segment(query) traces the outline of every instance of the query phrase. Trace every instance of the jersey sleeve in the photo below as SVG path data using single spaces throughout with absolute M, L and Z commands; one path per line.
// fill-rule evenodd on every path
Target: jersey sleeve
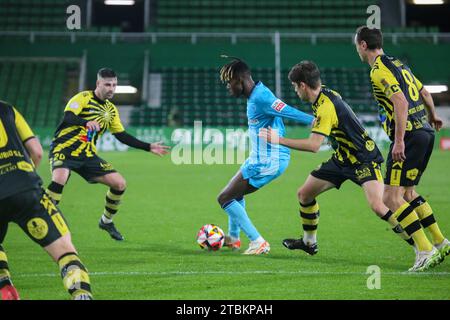
M 376 88 L 384 93 L 387 98 L 389 99 L 396 93 L 401 91 L 400 85 L 395 77 L 390 70 L 383 66 L 373 70 L 370 75 L 372 81 Z
M 29 139 L 34 137 L 34 134 L 26 121 L 20 113 L 14 108 L 15 121 L 15 125 L 22 142 L 24 142 Z
M 263 110 L 265 114 L 272 116 L 276 116 L 294 120 L 298 122 L 303 124 L 310 125 L 314 119 L 314 117 L 308 114 L 298 110 L 288 105 L 279 99 L 274 100 L 276 101 L 268 101 L 263 104 Z
M 336 113 L 334 105 L 330 102 L 326 102 L 318 108 L 316 115 L 316 119 L 313 125 L 311 132 L 314 133 L 320 134 L 325 136 L 329 136 L 333 127 L 337 126 L 338 122 Z
M 83 109 L 86 105 L 89 100 L 89 94 L 86 92 L 80 92 L 69 100 L 64 110 L 65 112 L 68 111 L 72 112 L 76 115 L 79 115 L 82 111 Z
M 115 115 L 113 119 L 109 128 L 109 131 L 114 134 L 117 133 L 124 132 L 125 130 L 122 123 L 121 122 L 119 113 L 117 107 L 114 106 L 115 110 Z

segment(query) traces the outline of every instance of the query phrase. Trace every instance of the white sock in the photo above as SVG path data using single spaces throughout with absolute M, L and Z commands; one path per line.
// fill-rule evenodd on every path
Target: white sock
M 112 221 L 114 220 L 110 219 L 103 214 L 101 220 L 102 218 L 103 223 L 108 224 L 114 222 Z
M 231 242 L 234 242 L 239 241 L 239 238 L 234 237 L 230 235 L 228 235 L 229 238 Z
M 303 237 L 303 239 L 304 243 L 310 246 L 311 245 L 315 244 L 317 241 L 315 232 L 314 234 L 305 233 Z

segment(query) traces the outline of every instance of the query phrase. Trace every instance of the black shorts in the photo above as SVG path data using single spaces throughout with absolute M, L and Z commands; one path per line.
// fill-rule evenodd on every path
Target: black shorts
M 59 153 L 50 153 L 50 163 L 52 171 L 58 168 L 66 168 L 77 173 L 87 181 L 90 183 L 95 183 L 94 178 L 103 176 L 107 174 L 116 172 L 116 171 L 111 164 L 96 155 L 92 157 L 75 158 L 61 152 Z
M 46 247 L 69 232 L 66 221 L 60 211 L 46 194 L 42 188 L 37 189 L 31 189 L 0 200 L 0 244 L 2 243 L 6 235 L 9 222 L 13 222 L 19 225 L 22 229 L 30 238 L 41 246 Z
M 380 164 L 375 162 L 345 166 L 341 164 L 333 157 L 327 161 L 322 163 L 318 169 L 312 171 L 311 174 L 313 177 L 333 183 L 338 190 L 344 181 L 349 179 L 360 186 L 367 181 L 375 180 L 383 182 L 380 166 Z
M 393 143 L 391 143 L 386 164 L 386 169 L 385 184 L 392 186 L 411 186 L 418 185 L 421 177 L 427 166 L 433 150 L 435 137 L 434 132 L 423 130 L 415 130 L 417 131 L 407 132 L 404 139 L 405 143 L 405 152 L 406 160 L 401 163 L 392 161 L 392 153 Z

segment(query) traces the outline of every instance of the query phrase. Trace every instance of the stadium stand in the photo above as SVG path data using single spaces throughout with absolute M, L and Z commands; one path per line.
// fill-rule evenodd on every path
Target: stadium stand
M 134 112 L 131 124 L 136 125 L 153 125 L 161 123 L 167 124 L 175 111 L 178 118 L 178 125 L 191 126 L 194 120 L 202 120 L 204 124 L 214 126 L 230 126 L 238 124 L 243 126 L 247 124 L 245 104 L 242 100 L 231 97 L 225 87 L 220 81 L 218 75 L 218 70 L 213 68 L 183 68 L 172 67 L 155 69 L 151 72 L 162 74 L 161 105 L 156 108 L 148 108 L 144 106 Z M 356 112 L 367 113 L 377 112 L 376 105 L 372 98 L 370 83 L 366 74 L 368 69 L 330 68 L 324 68 L 322 71 L 323 83 L 336 90 L 349 102 Z M 287 78 L 282 77 L 282 95 L 286 103 L 297 107 L 301 110 L 310 112 L 310 107 L 300 102 Z M 271 68 L 255 68 L 252 72 L 255 81 L 261 81 L 275 92 L 275 70 Z M 289 70 L 285 69 L 281 73 L 288 74 Z
M 33 126 L 43 127 L 48 126 L 54 127 L 61 117 L 64 104 L 64 97 L 69 86 L 70 81 L 74 74 L 77 82 L 76 73 L 79 66 L 75 63 L 51 61 L 0 60 L 0 98 L 11 103 L 19 109 Z

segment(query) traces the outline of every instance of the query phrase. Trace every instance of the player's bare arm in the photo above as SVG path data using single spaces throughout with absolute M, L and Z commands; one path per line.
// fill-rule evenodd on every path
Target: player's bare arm
M 429 123 L 438 131 L 443 127 L 443 121 L 441 118 L 437 116 L 434 105 L 434 102 L 432 97 L 428 90 L 424 87 L 420 90 L 420 94 L 426 108 L 428 116 Z
M 394 106 L 395 128 L 395 138 L 394 145 L 392 151 L 392 156 L 394 161 L 403 161 L 406 159 L 405 154 L 405 148 L 404 139 L 406 128 L 408 112 L 408 103 L 405 96 L 404 96 L 403 92 L 396 92 L 390 99 Z
M 35 167 L 38 168 L 41 162 L 43 154 L 43 149 L 39 141 L 36 137 L 33 137 L 25 142 L 24 145 L 28 152 L 33 162 Z
M 315 133 L 311 133 L 308 139 L 294 139 L 279 137 L 278 133 L 270 128 L 264 128 L 260 129 L 259 136 L 260 137 L 271 143 L 278 144 L 297 150 L 302 151 L 314 152 L 315 154 L 319 149 L 324 140 L 325 136 Z

